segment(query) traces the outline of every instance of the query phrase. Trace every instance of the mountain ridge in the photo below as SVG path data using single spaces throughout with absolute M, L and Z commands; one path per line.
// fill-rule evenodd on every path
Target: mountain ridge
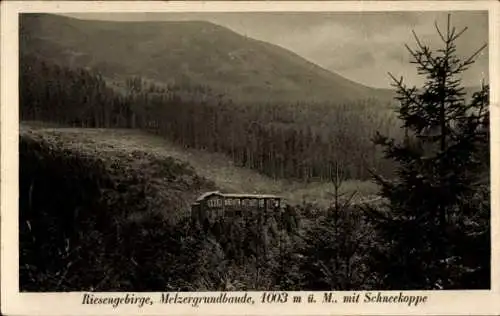
M 241 35 L 223 26 L 204 21 L 116 21 L 84 20 L 50 14 L 23 14 L 20 19 L 20 45 L 22 55 L 31 53 L 67 66 L 95 68 L 105 75 L 120 79 L 136 75 L 166 83 L 187 84 L 206 84 L 236 100 L 247 99 L 258 101 L 319 101 L 346 102 L 364 99 L 377 99 L 387 101 L 392 97 L 392 91 L 364 86 L 321 67 L 293 52 L 276 45 Z

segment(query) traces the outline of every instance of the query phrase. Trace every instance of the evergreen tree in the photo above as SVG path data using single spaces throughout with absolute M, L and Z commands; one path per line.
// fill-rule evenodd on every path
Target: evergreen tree
M 480 183 L 489 176 L 489 151 L 488 86 L 483 86 L 481 91 L 475 94 L 470 102 L 466 100 L 460 76 L 471 65 L 484 46 L 466 59 L 460 59 L 456 52 L 456 41 L 467 29 L 459 31 L 450 25 L 450 15 L 445 32 L 435 25 L 444 47 L 434 51 L 422 43 L 415 33 L 416 51 L 406 46 L 419 73 L 426 78 L 423 88 L 409 87 L 404 84 L 402 79 L 396 79 L 391 75 L 398 94 L 399 107 L 398 114 L 407 133 L 405 139 L 401 143 L 377 133 L 374 142 L 384 148 L 385 157 L 398 162 L 396 180 L 388 180 L 374 173 L 375 181 L 381 185 L 381 195 L 387 199 L 389 212 L 371 209 L 369 213 L 375 218 L 385 245 L 376 255 L 377 269 L 382 272 L 382 280 L 389 288 L 406 289 L 429 289 L 458 288 L 467 286 L 467 274 L 483 271 L 481 275 L 482 280 L 472 286 L 489 287 L 489 256 L 484 251 L 480 254 L 474 253 L 478 248 L 464 249 L 474 237 L 479 235 L 489 250 L 489 198 L 482 200 L 471 209 L 470 202 L 485 189 Z M 469 260 L 478 256 L 483 259 Z

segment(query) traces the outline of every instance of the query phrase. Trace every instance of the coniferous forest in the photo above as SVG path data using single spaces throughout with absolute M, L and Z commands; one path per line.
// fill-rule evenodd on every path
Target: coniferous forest
M 20 51 L 19 92 L 21 129 L 20 142 L 20 288 L 25 291 L 175 291 L 302 290 L 403 290 L 486 289 L 490 287 L 490 192 L 489 87 L 485 84 L 471 95 L 467 95 L 459 76 L 473 66 L 479 50 L 468 58 L 458 58 L 455 43 L 462 32 L 448 23 L 446 30 L 436 29 L 442 46 L 430 48 L 418 41 L 407 52 L 426 84 L 417 88 L 406 86 L 404 80 L 392 76 L 395 92 L 393 103 L 371 98 L 356 101 L 328 102 L 298 101 L 242 102 L 211 88 L 210 84 L 163 83 L 136 75 L 119 80 L 105 76 L 97 69 L 67 66 L 28 52 Z M 140 132 L 142 139 L 163 139 L 180 151 L 221 156 L 238 170 L 250 170 L 274 182 L 285 181 L 302 184 L 326 183 L 332 186 L 330 207 L 323 207 L 305 199 L 302 204 L 287 203 L 283 213 L 271 215 L 264 224 L 256 218 L 221 218 L 205 229 L 192 225 L 188 207 L 200 193 L 221 189 L 218 177 L 201 176 L 199 169 L 164 152 L 146 146 L 133 148 L 124 143 Z M 377 203 L 357 203 L 356 192 L 347 194 L 340 188 L 349 181 L 366 181 L 377 188 Z M 123 146 L 104 146 L 99 140 L 113 135 L 124 140 Z
M 256 170 L 274 178 L 290 178 L 304 181 L 329 179 L 334 161 L 342 163 L 350 178 L 366 180 L 370 177 L 366 167 L 382 168 L 387 175 L 391 172 L 391 166 L 380 162 L 381 156 L 370 139 L 373 129 L 395 134 L 395 116 L 390 115 L 390 105 L 378 105 L 373 99 L 351 104 L 251 104 L 238 105 L 220 95 L 214 95 L 208 87 L 198 86 L 160 86 L 137 77 L 127 79 L 122 87 L 115 87 L 107 83 L 101 76 L 82 69 L 70 69 L 47 63 L 31 56 L 23 56 L 21 62 L 22 120 L 47 121 L 67 126 L 95 128 L 139 128 L 161 135 L 185 147 L 224 153 L 238 165 Z M 67 104 L 79 104 L 68 108 Z

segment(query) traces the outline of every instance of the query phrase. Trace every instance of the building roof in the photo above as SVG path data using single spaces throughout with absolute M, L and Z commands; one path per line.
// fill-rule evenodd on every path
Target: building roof
M 221 194 L 226 197 L 241 198 L 271 198 L 280 199 L 281 197 L 276 195 L 264 194 L 247 194 L 229 193 L 228 193 Z
M 219 192 L 221 191 L 209 191 L 211 192 L 206 192 L 199 196 L 196 200 L 197 202 L 200 201 L 204 200 L 206 198 L 211 195 L 223 195 Z
M 212 195 L 217 195 L 225 197 L 234 198 L 268 198 L 281 199 L 282 197 L 276 195 L 264 194 L 250 194 L 230 193 L 222 193 L 219 191 L 210 191 L 212 192 L 208 192 L 204 193 L 198 197 L 196 201 L 201 201 Z

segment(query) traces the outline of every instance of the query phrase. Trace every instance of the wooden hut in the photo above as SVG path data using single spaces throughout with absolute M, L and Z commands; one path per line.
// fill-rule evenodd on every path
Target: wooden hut
M 201 222 L 206 219 L 210 222 L 217 218 L 223 217 L 244 216 L 246 212 L 257 211 L 264 215 L 268 212 L 279 210 L 283 202 L 281 197 L 276 195 L 254 194 L 246 194 L 224 193 L 217 191 L 203 193 L 192 205 L 192 218 Z

